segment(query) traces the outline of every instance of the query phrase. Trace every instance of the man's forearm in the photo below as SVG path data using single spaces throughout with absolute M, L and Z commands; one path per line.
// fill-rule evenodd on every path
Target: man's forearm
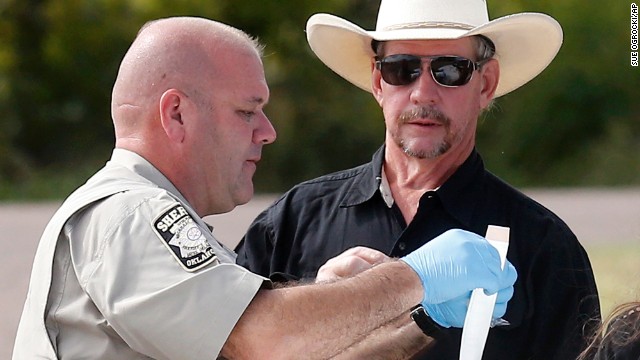
M 352 278 L 321 285 L 308 285 L 281 289 L 260 291 L 234 329 L 222 353 L 231 358 L 264 358 L 325 359 L 339 353 L 363 338 L 376 329 L 393 320 L 422 300 L 423 292 L 421 283 L 416 273 L 402 261 L 395 261 L 377 266 Z M 225 350 L 233 350 L 244 352 L 244 354 L 227 354 Z
M 409 312 L 407 312 L 391 322 L 386 324 L 375 330 L 350 347 L 331 358 L 335 360 L 363 359 L 380 360 L 400 360 L 411 359 L 433 343 L 434 339 L 425 335 L 409 316 Z

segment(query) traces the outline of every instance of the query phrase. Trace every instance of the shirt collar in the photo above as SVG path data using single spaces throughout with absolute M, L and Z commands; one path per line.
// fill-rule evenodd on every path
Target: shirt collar
M 383 163 L 382 168 L 382 178 L 380 183 L 379 190 L 388 208 L 392 207 L 395 201 L 388 182 Z M 425 192 L 436 191 L 440 188 L 426 190 Z
M 379 187 L 379 190 L 381 194 L 384 201 L 388 208 L 392 207 L 394 203 L 394 199 L 388 181 L 385 170 L 383 164 L 381 174 L 381 179 Z
M 446 210 L 464 224 L 469 226 L 477 203 L 468 199 L 477 199 L 482 190 L 485 167 L 479 154 L 475 148 L 470 155 L 449 179 L 441 186 L 434 190 L 439 197 Z M 373 198 L 378 191 L 389 208 L 393 206 L 394 200 L 383 170 L 383 161 L 385 148 L 383 144 L 372 156 L 372 160 L 360 175 L 342 202 L 341 206 L 347 207 L 361 204 Z
M 382 177 L 381 173 L 384 154 L 384 144 L 373 154 L 371 162 L 363 166 L 362 172 L 357 176 L 341 202 L 340 207 L 346 207 L 355 206 L 363 203 L 374 197 L 379 188 Z

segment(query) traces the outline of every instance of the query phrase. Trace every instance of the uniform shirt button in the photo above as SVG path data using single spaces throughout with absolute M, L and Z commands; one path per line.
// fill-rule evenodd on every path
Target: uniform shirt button
M 400 242 L 398 245 L 399 250 L 404 251 L 406 248 L 406 243 L 404 242 Z

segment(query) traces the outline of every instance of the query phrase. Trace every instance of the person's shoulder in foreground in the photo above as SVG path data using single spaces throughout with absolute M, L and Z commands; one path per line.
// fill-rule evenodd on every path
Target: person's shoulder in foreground
M 591 341 L 587 349 L 579 356 L 578 360 L 636 360 L 640 359 L 640 301 L 633 301 L 618 305 L 592 335 Z M 598 324 L 600 319 L 594 319 Z

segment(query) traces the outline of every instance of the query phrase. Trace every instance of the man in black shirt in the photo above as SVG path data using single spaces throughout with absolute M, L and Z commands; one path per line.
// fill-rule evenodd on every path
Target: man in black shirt
M 384 145 L 374 154 L 371 163 L 298 184 L 256 218 L 238 248 L 238 263 L 257 273 L 274 278 L 315 278 L 320 265 L 346 249 L 360 245 L 377 249 L 393 257 L 403 256 L 449 229 L 460 228 L 484 235 L 489 224 L 510 227 L 510 242 L 507 257 L 518 271 L 518 279 L 504 318 L 509 324 L 493 328 L 489 333 L 483 359 L 574 359 L 585 346 L 584 335 L 599 317 L 599 303 L 593 273 L 586 253 L 572 232 L 560 218 L 487 171 L 475 146 L 475 132 L 479 115 L 498 97 L 518 88 L 539 74 L 554 58 L 562 42 L 562 30 L 555 20 L 545 14 L 527 13 L 513 15 L 489 21 L 485 2 L 464 0 L 408 0 L 399 4 L 391 0 L 381 0 L 376 31 L 366 31 L 343 19 L 327 14 L 315 14 L 307 22 L 307 37 L 312 50 L 331 69 L 357 86 L 372 93 L 382 108 L 386 126 Z M 461 328 L 448 327 L 431 334 L 436 340 L 420 358 L 427 359 L 459 359 Z

